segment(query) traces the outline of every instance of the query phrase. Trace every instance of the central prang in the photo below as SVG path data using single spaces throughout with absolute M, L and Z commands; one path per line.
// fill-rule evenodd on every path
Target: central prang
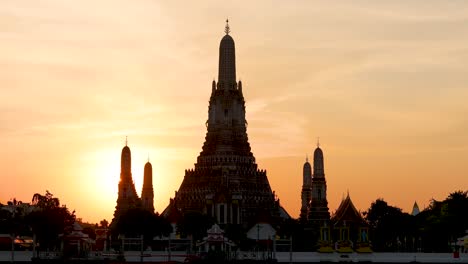
M 235 44 L 233 38 L 229 35 L 230 29 L 227 23 L 225 34 L 220 42 L 218 82 L 213 80 L 212 91 L 209 102 L 206 138 L 194 169 L 186 170 L 183 182 L 163 214 L 167 216 L 176 212 L 180 216 L 190 212 L 197 212 L 214 218 L 221 225 L 229 224 L 240 225 L 247 228 L 258 222 L 277 222 L 281 215 L 287 215 L 280 206 L 271 189 L 265 170 L 259 170 L 252 153 L 247 134 L 247 124 L 245 114 L 245 103 L 241 81 L 236 81 Z

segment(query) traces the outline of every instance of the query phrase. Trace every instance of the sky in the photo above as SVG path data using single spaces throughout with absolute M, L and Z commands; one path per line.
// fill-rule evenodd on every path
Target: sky
M 266 169 L 271 186 L 290 215 L 298 217 L 301 203 L 302 169 L 307 154 L 311 158 L 319 137 L 324 154 L 327 196 L 332 214 L 348 191 L 357 209 L 364 211 L 378 198 L 384 198 L 389 204 L 410 212 L 415 200 L 422 210 L 432 199 L 441 200 L 456 190 L 468 190 L 468 1 L 399 1 L 219 1 L 87 0 L 3 0 L 0 4 L 0 202 L 4 203 L 13 198 L 30 203 L 33 194 L 49 191 L 86 222 L 111 221 L 117 198 L 121 151 L 127 135 L 132 154 L 132 171 L 137 191 L 141 193 L 144 165 L 149 158 L 153 166 L 156 211 L 162 212 L 182 182 L 185 169 L 192 169 L 204 141 L 211 82 L 217 78 L 218 51 L 227 17 L 236 46 L 237 77 L 243 82 L 249 141 L 260 169 Z

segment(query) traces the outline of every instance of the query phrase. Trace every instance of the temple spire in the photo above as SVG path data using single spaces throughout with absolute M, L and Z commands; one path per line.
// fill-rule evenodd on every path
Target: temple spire
M 235 54 L 235 44 L 233 38 L 229 35 L 230 29 L 228 22 L 230 20 L 226 20 L 226 24 L 225 31 L 226 35 L 222 39 L 220 43 L 219 54 L 218 81 L 218 88 L 229 90 L 236 88 L 236 77 Z
M 148 210 L 146 211 L 154 212 L 154 195 L 153 186 L 152 175 L 153 177 L 152 170 L 152 166 L 150 162 L 149 161 L 149 153 L 148 155 L 148 162 L 145 164 L 144 169 L 144 175 L 142 192 L 141 197 L 143 209 Z
M 230 20 L 226 19 L 226 23 L 225 30 L 226 35 L 229 35 L 230 32 L 229 21 Z
M 324 177 L 324 161 L 323 152 L 321 148 L 319 147 L 321 142 L 317 141 L 317 147 L 314 152 L 314 160 L 313 164 L 314 172 L 314 177 Z

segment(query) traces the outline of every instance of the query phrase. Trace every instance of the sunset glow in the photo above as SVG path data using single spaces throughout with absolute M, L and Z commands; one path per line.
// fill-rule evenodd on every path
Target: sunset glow
M 218 51 L 226 17 L 230 19 L 231 33 L 236 42 L 237 78 L 243 81 L 249 141 L 260 169 L 266 169 L 269 181 L 287 211 L 295 218 L 299 215 L 303 165 L 306 155 L 312 156 L 319 136 L 324 155 L 330 213 L 334 213 L 345 193 L 349 192 L 357 208 L 364 212 L 377 197 L 408 212 L 416 200 L 422 209 L 433 199 L 444 199 L 450 192 L 468 189 L 468 1 L 390 1 L 386 2 L 364 1 L 260 1 L 255 3 L 206 1 L 200 3 L 117 0 L 92 1 L 44 0 L 39 1 L 7 0 L 0 3 L 0 95 L 1 181 L 0 202 L 4 203 L 13 198 L 29 203 L 34 194 L 49 190 L 80 217 L 89 222 L 110 221 L 115 210 L 120 169 L 120 155 L 127 136 L 132 155 L 132 173 L 137 193 L 141 194 L 144 165 L 149 158 L 152 164 L 156 212 L 162 212 L 182 182 L 185 169 L 193 168 L 205 138 L 208 102 L 213 78 L 217 75 Z

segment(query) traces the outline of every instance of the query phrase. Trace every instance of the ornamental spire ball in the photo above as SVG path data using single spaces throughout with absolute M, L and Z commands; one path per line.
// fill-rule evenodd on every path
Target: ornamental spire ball
M 230 31 L 230 28 L 228 23 L 230 22 L 228 21 L 230 20 L 226 19 L 226 23 L 225 30 L 226 35 L 229 35 Z

